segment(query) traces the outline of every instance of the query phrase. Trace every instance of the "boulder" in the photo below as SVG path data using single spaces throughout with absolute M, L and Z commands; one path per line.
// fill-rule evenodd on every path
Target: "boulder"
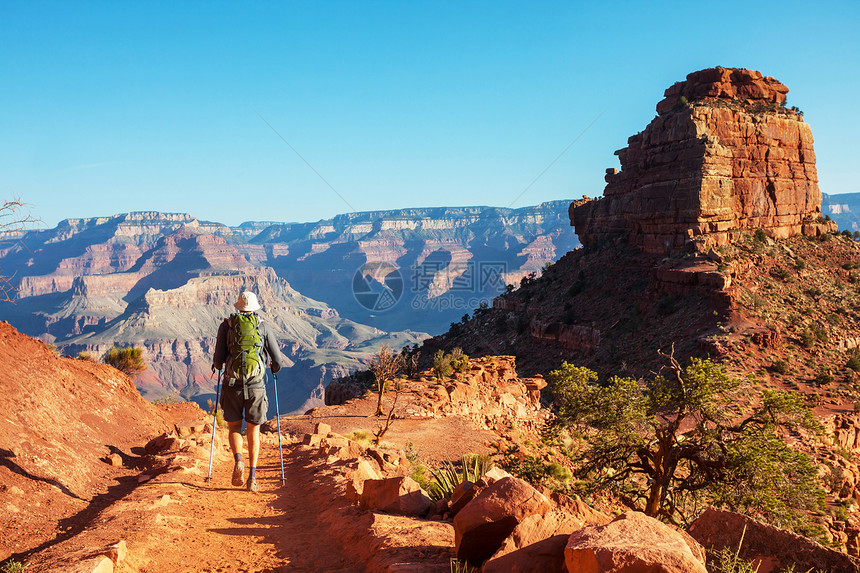
M 387 512 L 419 517 L 425 516 L 434 504 L 415 481 L 408 477 L 395 477 L 380 479 L 368 479 L 364 481 L 360 504 L 363 508 L 379 510 Z
M 688 536 L 642 513 L 629 511 L 621 515 L 606 525 L 585 527 L 576 531 L 570 536 L 564 551 L 567 570 L 572 573 L 706 573 L 704 562 L 704 550 Z
M 688 529 L 690 535 L 708 549 L 719 550 L 726 548 L 737 550 L 742 534 L 743 540 L 739 554 L 744 560 L 763 563 L 758 573 L 767 573 L 794 565 L 796 571 L 821 570 L 835 573 L 860 572 L 860 559 L 848 555 L 825 547 L 809 539 L 764 523 L 744 515 L 709 507 Z
M 367 459 L 359 458 L 356 463 L 355 469 L 346 473 L 346 477 L 348 478 L 346 494 L 346 498 L 356 501 L 360 501 L 364 488 L 364 482 L 368 480 L 377 480 L 381 477 L 375 468 Z
M 469 502 L 477 495 L 478 491 L 473 482 L 466 480 L 455 487 L 452 492 L 450 499 L 450 503 L 447 509 L 453 517 Z
M 503 477 L 482 490 L 475 498 L 465 505 L 454 518 L 455 538 L 455 548 L 458 558 L 478 566 L 495 553 L 505 540 L 522 520 L 530 515 L 546 513 L 552 509 L 552 502 L 545 496 L 525 481 L 514 477 Z
M 588 525 L 600 525 L 608 522 L 610 518 L 590 508 L 582 502 L 576 502 L 588 509 L 576 514 L 568 513 L 558 510 L 551 511 L 545 514 L 537 514 L 526 517 L 517 525 L 509 537 L 505 539 L 498 551 L 483 566 L 482 573 L 526 573 L 534 571 L 549 573 L 566 573 L 565 556 L 565 547 L 572 532 Z

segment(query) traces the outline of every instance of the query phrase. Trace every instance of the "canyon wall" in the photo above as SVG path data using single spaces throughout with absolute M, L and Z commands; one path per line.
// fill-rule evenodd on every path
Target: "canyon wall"
M 382 343 L 397 348 L 422 340 L 421 330 L 440 330 L 527 273 L 535 272 L 577 244 L 563 215 L 563 202 L 519 209 L 478 207 L 421 209 L 347 214 L 315 223 L 250 222 L 236 227 L 201 222 L 189 215 L 145 212 L 61 222 L 55 229 L 32 231 L 0 249 L 0 268 L 15 278 L 18 294 L 15 304 L 0 304 L 0 316 L 26 333 L 52 343 L 68 356 L 86 352 L 99 357 L 114 344 L 143 346 L 150 368 L 135 381 L 149 399 L 174 391 L 203 403 L 215 393 L 210 364 L 218 322 L 230 313 L 237 294 L 245 288 L 259 293 L 265 319 L 270 322 L 291 365 L 279 377 L 280 412 L 291 412 L 321 404 L 324 386 L 333 378 L 357 370 Z M 395 292 L 389 276 L 373 276 L 374 265 L 381 265 L 401 282 L 392 307 L 379 309 L 360 304 L 353 282 L 359 276 L 380 293 Z

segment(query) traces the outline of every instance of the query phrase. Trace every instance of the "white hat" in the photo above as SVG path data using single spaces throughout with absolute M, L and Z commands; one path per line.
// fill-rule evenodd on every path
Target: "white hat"
M 253 312 L 260 309 L 261 307 L 255 294 L 249 291 L 244 291 L 239 295 L 238 300 L 234 303 L 234 307 L 241 312 Z

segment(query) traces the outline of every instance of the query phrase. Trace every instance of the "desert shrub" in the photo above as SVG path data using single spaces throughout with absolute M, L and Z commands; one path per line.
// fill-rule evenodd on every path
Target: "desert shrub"
M 355 430 L 346 437 L 350 440 L 358 443 L 364 446 L 370 445 L 371 441 L 370 435 L 367 431 L 361 430 Z
M 856 261 L 850 261 L 843 264 L 842 268 L 846 270 L 854 270 L 860 268 L 860 262 Z
M 96 362 L 96 358 L 95 357 L 92 353 L 86 351 L 82 351 L 77 355 L 76 359 L 79 360 L 92 362 Z
M 437 378 L 440 379 L 450 377 L 454 370 L 453 366 L 451 363 L 451 355 L 440 349 L 434 355 L 432 368 Z
M 207 399 L 207 408 L 209 415 L 214 415 L 217 427 L 224 428 L 228 425 L 226 421 L 223 416 L 223 411 L 219 406 L 216 411 L 216 405 L 215 401 L 211 399 Z
M 805 269 L 806 268 L 806 264 L 805 260 L 801 259 L 797 259 L 795 262 L 795 268 L 800 271 Z
M 782 360 L 776 360 L 771 366 L 772 371 L 781 375 L 786 375 L 789 371 L 789 367 L 786 361 Z
M 816 386 L 822 386 L 830 384 L 834 381 L 834 377 L 829 373 L 825 371 L 821 371 L 812 379 L 812 384 Z
M 556 462 L 552 462 L 546 468 L 547 474 L 554 479 L 562 482 L 566 482 L 572 479 L 572 473 L 570 469 Z
M 849 513 L 845 504 L 845 502 L 841 502 L 837 503 L 832 509 L 832 514 L 835 519 L 841 521 L 849 521 Z
M 759 243 L 766 243 L 767 241 L 767 236 L 763 229 L 757 229 L 754 234 L 754 240 Z
M 121 347 L 114 346 L 106 352 L 102 359 L 103 362 L 110 365 L 124 373 L 130 378 L 134 378 L 147 369 L 147 365 L 143 356 L 143 349 L 135 346 Z
M 450 360 L 453 370 L 459 373 L 465 371 L 469 365 L 469 357 L 465 354 L 461 348 L 457 347 L 450 352 Z
M 479 573 L 480 569 L 472 566 L 465 561 L 461 561 L 456 558 L 450 558 L 450 573 Z
M 20 562 L 13 559 L 9 559 L 9 560 L 3 563 L 2 567 L 0 567 L 0 573 L 24 573 L 26 569 L 26 565 Z
M 800 341 L 802 346 L 806 348 L 811 348 L 815 346 L 816 338 L 814 334 L 809 330 L 804 330 L 800 336 Z
M 487 301 L 481 301 L 478 307 L 474 309 L 473 314 L 473 318 L 477 318 L 482 316 L 491 310 Z
M 856 372 L 860 372 L 860 355 L 855 351 L 849 358 L 846 364 L 847 368 L 848 368 Z
M 175 389 L 174 391 L 168 392 L 162 395 L 158 398 L 151 401 L 151 403 L 156 404 L 164 405 L 171 404 L 176 404 L 181 403 L 185 401 Z
M 773 276 L 774 276 L 783 280 L 787 279 L 791 276 L 791 272 L 789 270 L 782 268 L 777 268 L 772 272 Z
M 498 464 L 501 468 L 513 475 L 531 483 L 535 485 L 541 484 L 547 476 L 547 468 L 541 459 L 531 455 L 526 455 L 522 453 L 518 445 L 514 445 L 509 448 L 494 455 L 500 457 Z
M 829 339 L 829 336 L 826 329 L 816 325 L 811 325 L 810 329 L 815 336 L 817 340 L 821 341 L 823 343 L 827 343 Z

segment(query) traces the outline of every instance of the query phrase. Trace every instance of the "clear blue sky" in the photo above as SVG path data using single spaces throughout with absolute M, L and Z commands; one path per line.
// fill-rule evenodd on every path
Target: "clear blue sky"
M 860 2 L 759 1 L 713 2 L 410 2 L 28 2 L 0 1 L 0 195 L 24 199 L 48 227 L 67 217 L 103 216 L 133 210 L 188 212 L 200 218 L 234 224 L 247 220 L 313 221 L 347 211 L 445 205 L 525 206 L 547 200 L 602 194 L 604 168 L 619 166 L 613 152 L 649 123 L 665 88 L 694 70 L 717 65 L 752 68 L 777 78 L 790 87 L 789 104 L 800 106 L 813 129 L 821 190 L 827 193 L 858 192 L 860 113 Z M 347 201 L 343 201 L 257 115 L 269 122 Z M 524 194 L 531 181 L 579 135 L 577 142 Z

